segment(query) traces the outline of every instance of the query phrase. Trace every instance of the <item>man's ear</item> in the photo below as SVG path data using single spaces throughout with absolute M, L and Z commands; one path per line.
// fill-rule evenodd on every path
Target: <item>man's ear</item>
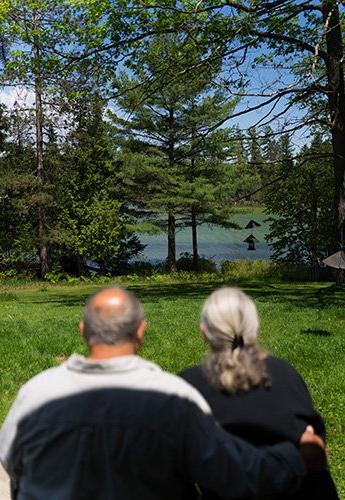
M 82 336 L 84 336 L 84 332 L 85 328 L 84 326 L 84 322 L 82 319 L 79 324 L 79 329 Z
M 142 320 L 137 330 L 136 334 L 136 338 L 139 344 L 142 344 L 144 340 L 145 332 L 147 326 L 147 322 L 144 320 Z

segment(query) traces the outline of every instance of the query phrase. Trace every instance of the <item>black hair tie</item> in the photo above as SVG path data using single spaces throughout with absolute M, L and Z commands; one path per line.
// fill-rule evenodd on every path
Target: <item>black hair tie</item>
M 242 348 L 244 346 L 244 342 L 243 337 L 239 335 L 235 335 L 232 342 L 232 350 L 235 350 L 237 348 Z

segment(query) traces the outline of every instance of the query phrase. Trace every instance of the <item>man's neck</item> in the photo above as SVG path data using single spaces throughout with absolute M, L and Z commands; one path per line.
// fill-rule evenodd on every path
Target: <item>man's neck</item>
M 88 358 L 92 360 L 103 360 L 115 357 L 134 355 L 136 354 L 136 349 L 134 344 L 130 343 L 122 343 L 124 344 L 115 345 L 99 344 L 91 346 L 90 345 L 90 349 Z

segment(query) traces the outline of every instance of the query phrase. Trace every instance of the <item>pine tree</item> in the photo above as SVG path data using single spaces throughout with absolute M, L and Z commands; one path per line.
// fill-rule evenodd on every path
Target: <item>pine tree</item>
M 12 113 L 2 114 L 1 122 L 3 127 L 7 132 L 7 137 L 1 143 L 2 152 L 0 160 L 0 253 L 2 262 L 5 266 L 18 265 L 24 260 L 35 262 L 35 240 L 32 216 L 36 209 L 37 203 L 41 203 L 42 197 L 48 194 L 43 193 L 36 178 L 33 174 L 35 162 L 35 153 L 32 143 L 31 129 L 32 125 L 29 117 L 23 114 L 15 107 Z
M 131 257 L 137 254 L 144 248 L 133 234 L 134 225 L 126 210 L 126 206 L 121 201 L 122 195 L 122 168 L 118 160 L 113 138 L 111 125 L 104 119 L 104 103 L 96 96 L 89 96 L 88 100 L 83 99 L 79 101 L 79 106 L 74 107 L 76 127 L 67 137 L 62 150 L 62 161 L 55 179 L 56 193 L 56 218 L 51 236 L 51 243 L 56 257 L 64 269 L 74 274 L 80 274 L 87 259 L 92 259 L 99 264 L 101 272 L 113 272 L 124 264 Z
M 180 42 L 175 36 L 167 39 L 157 38 L 150 46 L 144 58 L 140 59 L 132 69 L 133 77 L 123 74 L 119 83 L 119 88 L 122 95 L 117 102 L 122 114 L 113 115 L 113 120 L 117 124 L 119 139 L 128 176 L 133 182 L 138 195 L 135 203 L 141 214 L 155 216 L 158 224 L 162 222 L 162 218 L 167 214 L 168 249 L 167 266 L 170 271 L 176 270 L 176 247 L 175 240 L 176 224 L 191 224 L 193 236 L 194 263 L 197 267 L 197 253 L 196 230 L 197 225 L 203 222 L 226 223 L 226 217 L 229 213 L 230 203 L 228 195 L 226 203 L 224 199 L 226 189 L 231 190 L 228 181 L 229 177 L 225 163 L 226 158 L 229 153 L 228 134 L 226 130 L 214 132 L 218 123 L 231 114 L 235 104 L 226 100 L 221 92 L 214 92 L 211 85 L 212 74 L 198 71 L 175 80 L 171 65 L 173 60 L 177 63 Z M 159 86 L 147 89 L 137 83 L 144 80 L 150 81 L 159 69 L 165 76 L 159 80 Z M 164 70 L 165 63 L 169 71 Z M 215 70 L 219 71 L 219 65 Z
M 282 179 L 273 185 L 266 191 L 264 200 L 268 212 L 274 217 L 271 217 L 270 231 L 267 238 L 273 248 L 273 259 L 279 261 L 287 261 L 295 263 L 306 263 L 317 269 L 319 256 L 324 252 L 328 252 L 332 238 L 332 216 L 334 193 L 334 185 L 332 181 L 332 166 L 329 143 L 321 139 L 320 135 L 316 135 L 311 145 L 303 147 L 297 163 L 288 158 L 289 148 L 287 142 L 287 137 L 282 137 L 281 143 L 282 151 L 286 164 L 280 164 Z
M 199 256 L 198 252 L 197 229 L 201 224 L 219 225 L 223 227 L 238 227 L 230 219 L 234 192 L 233 173 L 233 157 L 235 150 L 231 141 L 233 130 L 224 128 L 209 132 L 216 124 L 229 114 L 235 105 L 235 102 L 228 102 L 220 91 L 209 95 L 199 95 L 197 99 L 192 99 L 187 115 L 186 129 L 189 133 L 189 140 L 186 149 L 186 155 L 184 165 L 183 180 L 180 184 L 179 195 L 180 202 L 178 209 L 181 214 L 180 223 L 191 227 L 192 233 L 192 244 L 193 266 L 197 271 Z M 205 129 L 207 133 L 205 138 Z
M 49 229 L 51 225 L 48 212 L 51 200 L 47 195 L 49 184 L 46 167 L 45 144 L 45 129 L 53 112 L 57 95 L 73 88 L 75 76 L 76 61 L 71 61 L 70 56 L 74 48 L 80 50 L 83 45 L 80 33 L 80 23 L 84 20 L 86 32 L 88 27 L 88 18 L 82 15 L 83 7 L 87 8 L 89 2 L 74 3 L 62 0 L 27 0 L 23 2 L 19 0 L 3 1 L 0 11 L 0 33 L 6 49 L 3 59 L 2 81 L 7 84 L 22 86 L 31 91 L 34 97 L 32 126 L 35 139 L 34 145 L 36 160 L 32 170 L 36 178 L 35 185 L 41 185 L 42 194 L 31 214 L 34 220 L 36 248 L 40 264 L 40 275 L 44 276 L 49 267 Z

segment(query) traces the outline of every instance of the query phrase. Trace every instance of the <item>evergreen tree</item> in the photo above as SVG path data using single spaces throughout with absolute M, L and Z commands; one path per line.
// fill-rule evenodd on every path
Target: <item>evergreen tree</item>
M 262 162 L 260 166 L 260 170 L 261 186 L 265 186 L 275 179 L 281 172 L 281 162 L 283 154 L 287 154 L 289 158 L 291 158 L 289 136 L 286 136 L 286 140 L 283 141 L 285 145 L 282 150 L 281 135 L 274 135 L 274 131 L 270 126 L 266 126 L 262 131 L 261 145 L 262 153 Z M 285 147 L 288 147 L 288 151 L 285 151 Z M 263 194 L 261 191 L 261 199 Z
M 248 130 L 248 142 L 249 162 L 246 168 L 246 173 L 250 175 L 251 183 L 250 187 L 250 191 L 255 194 L 251 195 L 250 201 L 260 203 L 262 200 L 262 193 L 260 189 L 263 183 L 263 173 L 265 165 L 265 162 L 263 150 L 263 141 L 258 137 L 259 136 L 255 127 Z
M 243 95 L 253 81 L 250 73 L 239 70 L 245 66 L 261 72 L 262 65 L 267 65 L 271 79 L 263 78 L 258 88 L 259 77 L 255 83 L 255 96 L 263 100 L 247 107 L 241 114 L 261 109 L 267 110 L 264 119 L 269 117 L 280 119 L 283 115 L 287 116 L 294 105 L 303 105 L 307 102 L 320 100 L 327 111 L 317 112 L 311 106 L 300 120 L 295 115 L 287 126 L 296 131 L 306 126 L 324 123 L 331 135 L 335 186 L 334 232 L 336 236 L 337 246 L 344 245 L 345 237 L 345 102 L 343 24 L 344 4 L 338 0 L 299 2 L 269 0 L 263 3 L 251 0 L 217 2 L 213 0 L 201 2 L 197 0 L 176 2 L 164 1 L 155 4 L 150 0 L 141 0 L 141 9 L 133 9 L 131 5 L 117 2 L 111 7 L 121 11 L 121 22 L 119 27 L 108 17 L 113 28 L 111 40 L 115 43 L 121 35 L 127 46 L 127 53 L 132 49 L 145 51 L 152 34 L 176 32 L 187 41 L 192 37 L 196 40 L 205 65 L 222 54 L 225 63 L 223 75 L 227 85 L 238 90 Z M 338 270 L 337 283 L 345 283 L 345 270 Z M 184 75 L 188 69 L 183 65 L 180 74 Z M 253 91 L 248 91 L 248 96 L 253 98 Z M 125 31 L 124 24 L 131 28 Z M 189 68 L 195 67 L 193 61 Z
M 51 236 L 51 243 L 55 254 L 64 268 L 70 272 L 80 274 L 87 259 L 92 259 L 98 263 L 102 272 L 112 272 L 119 269 L 129 258 L 136 255 L 144 248 L 133 234 L 134 223 L 127 213 L 125 204 L 121 203 L 123 177 L 121 165 L 117 158 L 111 126 L 104 118 L 104 105 L 97 96 L 89 96 L 88 100 L 81 100 L 75 110 L 76 127 L 68 136 L 62 151 L 62 161 L 53 183 L 57 188 L 55 224 Z
M 35 162 L 35 152 L 33 147 L 31 131 L 32 123 L 29 117 L 15 107 L 13 111 L 2 116 L 1 120 L 3 128 L 8 134 L 6 140 L 2 142 L 2 153 L 0 157 L 0 249 L 1 259 L 4 265 L 15 265 L 24 260 L 30 260 L 35 261 L 35 240 L 32 216 L 36 210 L 37 204 L 42 202 L 42 197 L 48 194 L 43 193 L 33 173 Z
M 317 135 L 314 139 L 310 147 L 303 147 L 297 163 L 286 157 L 287 166 L 281 165 L 282 180 L 266 191 L 264 200 L 268 212 L 274 216 L 270 220 L 270 231 L 267 237 L 273 250 L 273 259 L 279 261 L 287 261 L 295 263 L 307 263 L 316 268 L 321 253 L 329 250 L 332 239 L 332 221 L 334 190 L 330 152 L 330 146 Z M 286 138 L 281 140 L 285 145 L 287 153 Z
M 233 187 L 234 195 L 234 199 L 238 203 L 242 204 L 248 201 L 256 201 L 256 197 L 251 195 L 252 192 L 256 190 L 260 183 L 260 177 L 256 165 L 251 164 L 250 149 L 248 146 L 249 141 L 243 132 L 239 131 L 238 128 L 234 128 L 231 139 L 232 143 L 233 154 L 231 168 L 232 177 L 231 184 Z
M 230 220 L 234 191 L 233 172 L 234 168 L 232 158 L 234 151 L 233 145 L 230 141 L 232 133 L 231 129 L 220 129 L 208 134 L 205 141 L 202 130 L 206 127 L 212 127 L 225 113 L 229 113 L 229 105 L 222 96 L 216 94 L 202 99 L 199 104 L 192 107 L 186 129 L 190 125 L 190 137 L 187 147 L 182 180 L 179 185 L 179 196 L 180 202 L 178 208 L 180 215 L 180 223 L 191 227 L 192 233 L 192 245 L 193 265 L 194 269 L 198 270 L 198 251 L 197 228 L 202 224 L 218 225 L 224 227 L 238 228 L 238 226 Z
M 36 232 L 35 239 L 40 265 L 40 275 L 44 276 L 49 267 L 49 229 L 51 225 L 49 218 L 49 207 L 52 200 L 47 195 L 50 181 L 47 175 L 45 148 L 45 129 L 53 112 L 58 95 L 74 89 L 75 79 L 80 73 L 74 71 L 76 67 L 75 61 L 71 61 L 70 56 L 76 46 L 80 49 L 82 45 L 80 34 L 80 22 L 84 21 L 86 31 L 88 31 L 88 18 L 82 16 L 83 7 L 88 8 L 89 1 L 75 3 L 63 0 L 27 0 L 23 2 L 19 0 L 3 1 L 0 11 L 0 34 L 6 46 L 1 79 L 6 84 L 23 86 L 34 95 L 32 133 L 35 138 L 34 147 L 36 159 L 32 172 L 36 178 L 34 182 L 35 186 L 41 185 L 42 196 L 38 197 L 35 209 L 31 214 Z M 96 29 L 96 16 L 94 20 L 94 29 Z
M 229 176 L 224 162 L 228 154 L 229 146 L 227 142 L 228 133 L 226 130 L 213 132 L 219 122 L 230 115 L 235 103 L 227 101 L 221 92 L 213 92 L 211 84 L 213 74 L 198 71 L 176 81 L 172 68 L 172 60 L 177 64 L 180 42 L 176 37 L 158 38 L 151 43 L 144 58 L 140 59 L 132 69 L 133 78 L 123 74 L 119 85 L 122 95 L 117 102 L 119 107 L 128 117 L 119 114 L 112 116 L 117 125 L 124 161 L 129 177 L 133 180 L 138 198 L 135 205 L 146 214 L 156 214 L 158 224 L 167 213 L 168 248 L 167 265 L 170 271 L 176 270 L 176 249 L 175 240 L 176 222 L 191 225 L 193 234 L 194 263 L 197 267 L 197 251 L 196 228 L 199 223 L 210 222 L 226 224 L 226 219 L 230 210 L 229 195 L 225 203 L 224 197 L 226 188 L 230 192 Z M 159 69 L 164 72 L 164 79 L 160 78 L 158 87 L 149 88 L 147 95 L 144 87 L 136 84 L 140 81 L 150 81 Z M 164 65 L 161 60 L 165 61 L 167 72 Z

